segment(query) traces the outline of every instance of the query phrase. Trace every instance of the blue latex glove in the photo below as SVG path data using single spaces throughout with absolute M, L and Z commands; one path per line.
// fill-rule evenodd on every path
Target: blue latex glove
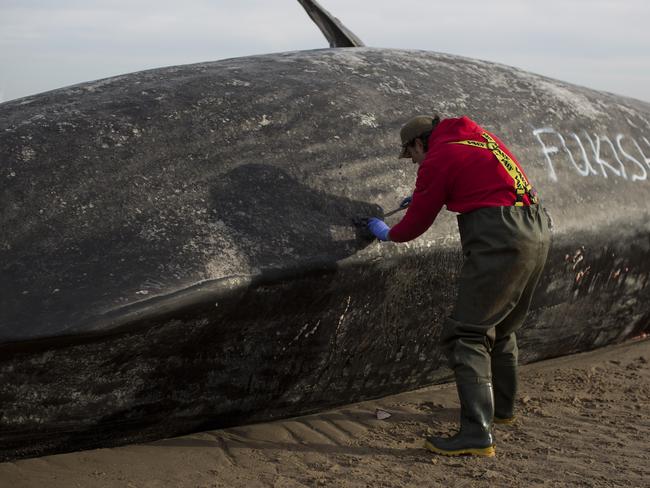
M 412 200 L 412 196 L 407 196 L 409 197 L 404 198 L 400 204 L 400 208 L 407 208 L 410 204 Z
M 385 222 L 380 219 L 376 218 L 370 218 L 367 225 L 372 234 L 376 236 L 379 240 L 384 241 L 389 241 L 389 234 L 390 228 Z

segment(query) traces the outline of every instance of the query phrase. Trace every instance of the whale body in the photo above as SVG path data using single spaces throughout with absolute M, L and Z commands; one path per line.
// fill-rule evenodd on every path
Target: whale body
M 624 340 L 650 330 L 650 104 L 641 101 L 596 91 L 497 64 L 440 53 L 359 47 L 271 54 L 145 71 L 78 85 L 0 104 L 0 399 L 0 460 L 159 438 L 199 430 L 302 414 L 449 380 L 439 340 L 443 320 L 452 310 L 462 258 L 454 214 L 443 211 L 424 236 L 405 244 L 372 242 L 354 223 L 359 216 L 381 216 L 412 191 L 417 168 L 398 158 L 400 125 L 414 114 L 436 112 L 446 117 L 466 114 L 500 137 L 517 156 L 555 221 L 552 249 L 526 323 L 519 336 L 522 363 L 583 351 Z

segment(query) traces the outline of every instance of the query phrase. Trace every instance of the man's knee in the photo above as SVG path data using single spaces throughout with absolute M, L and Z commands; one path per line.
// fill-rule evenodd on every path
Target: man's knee
M 457 375 L 462 377 L 464 381 L 474 381 L 478 378 L 488 381 L 491 375 L 490 370 L 490 359 L 491 339 L 489 335 L 489 330 L 478 326 L 461 322 L 449 317 L 445 323 L 442 338 L 442 345 L 450 367 Z
M 492 327 L 477 324 L 473 324 L 457 320 L 449 316 L 445 321 L 441 338 L 443 348 L 447 350 L 452 347 L 455 342 L 462 339 L 464 342 L 479 345 L 490 351 L 494 345 L 496 330 Z
M 515 361 L 518 356 L 518 348 L 517 343 L 516 336 L 514 332 L 502 337 L 497 337 L 491 352 L 493 357 L 500 357 L 504 358 L 511 357 L 515 359 Z

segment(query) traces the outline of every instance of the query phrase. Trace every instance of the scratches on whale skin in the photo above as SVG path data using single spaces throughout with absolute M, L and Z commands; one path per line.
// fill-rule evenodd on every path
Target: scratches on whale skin
M 348 296 L 347 299 L 345 308 L 339 319 L 334 335 L 334 345 L 335 349 L 338 344 L 338 340 L 345 318 L 346 315 L 350 307 L 351 297 L 352 296 Z
M 323 366 L 315 383 L 320 384 L 325 375 L 332 370 L 327 366 L 333 363 L 333 358 L 337 351 L 339 351 L 339 339 L 340 335 L 343 335 L 344 331 L 342 331 L 345 317 L 350 307 L 351 299 L 351 295 L 349 295 L 346 300 L 346 304 L 344 309 L 338 320 L 338 322 L 335 330 L 331 337 L 330 342 L 327 360 L 323 362 Z M 331 381 L 332 373 L 327 381 L 328 385 Z

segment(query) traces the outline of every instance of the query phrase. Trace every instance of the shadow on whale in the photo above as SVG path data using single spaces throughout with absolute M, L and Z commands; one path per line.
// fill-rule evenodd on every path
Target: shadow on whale
M 368 241 L 353 224 L 354 218 L 392 208 L 412 190 L 414 167 L 397 160 L 399 127 L 410 115 L 435 110 L 445 116 L 468 114 L 489 130 L 495 131 L 519 157 L 555 219 L 554 244 L 519 343 L 523 363 L 578 352 L 631 338 L 650 329 L 650 180 L 650 104 L 576 86 L 502 65 L 432 52 L 351 47 L 264 55 L 146 71 L 78 85 L 0 104 L 0 334 L 0 459 L 7 459 L 153 439 L 199 430 L 296 415 L 445 381 L 449 377 L 438 342 L 441 324 L 454 303 L 456 277 L 462 261 L 454 216 L 445 212 L 423 237 L 404 245 Z

